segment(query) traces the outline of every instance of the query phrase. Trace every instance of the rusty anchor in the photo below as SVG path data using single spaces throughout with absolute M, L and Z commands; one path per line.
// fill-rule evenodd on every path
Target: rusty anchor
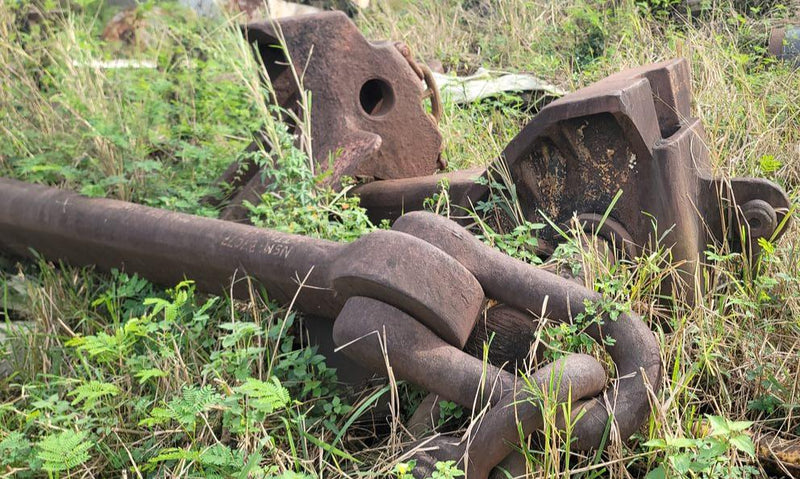
M 302 77 L 302 87 L 311 92 L 313 105 L 310 112 L 311 140 L 314 162 L 324 171 L 330 167 L 331 174 L 325 179 L 334 188 L 340 187 L 343 177 L 378 179 L 392 179 L 430 175 L 442 166 L 440 156 L 442 139 L 437 127 L 441 104 L 432 74 L 426 66 L 415 62 L 407 46 L 400 43 L 366 41 L 354 24 L 343 12 L 325 12 L 317 14 L 282 19 L 273 23 L 252 23 L 243 28 L 243 33 L 262 62 L 273 91 L 275 102 L 285 110 L 298 111 L 300 92 L 298 83 Z M 264 178 L 254 160 L 247 160 L 243 164 L 233 163 L 218 181 L 233 187 L 221 214 L 222 219 L 244 222 L 248 216 L 243 202 L 258 203 L 270 179 Z M 431 98 L 432 113 L 428 114 L 423 103 Z M 249 146 L 249 151 L 260 149 L 259 141 Z
M 549 104 L 508 144 L 498 161 L 506 164 L 525 216 L 528 221 L 566 227 L 576 215 L 587 230 L 615 244 L 618 249 L 633 255 L 660 238 L 660 244 L 671 248 L 671 260 L 680 267 L 681 277 L 668 280 L 662 288 L 663 297 L 682 296 L 690 303 L 702 289 L 702 255 L 709 245 L 730 244 L 733 250 L 757 257 L 759 239 L 776 240 L 785 230 L 790 203 L 786 193 L 776 184 L 760 178 L 716 178 L 711 173 L 708 149 L 701 121 L 690 116 L 691 96 L 689 64 L 682 58 L 620 72 Z M 424 200 L 438 191 L 446 178 L 452 203 L 466 207 L 487 199 L 489 187 L 476 183 L 476 178 L 490 175 L 486 167 L 418 178 L 371 182 L 354 190 L 373 218 L 397 218 L 402 212 L 422 209 Z M 548 226 L 541 238 L 554 243 L 561 241 L 557 230 Z M 612 205 L 608 219 L 600 221 Z M 618 202 L 613 202 L 618 192 L 622 192 Z
M 759 254 L 758 239 L 776 239 L 783 233 L 790 204 L 786 193 L 771 181 L 755 178 L 715 178 L 712 173 L 702 122 L 691 116 L 691 81 L 688 62 L 682 58 L 623 71 L 565 96 L 544 108 L 506 147 L 498 161 L 507 167 L 526 219 L 538 223 L 551 222 L 565 228 L 576 215 L 587 231 L 598 235 L 631 256 L 657 241 L 670 248 L 672 262 L 679 265 L 682 276 L 666 279 L 662 291 L 663 298 L 680 297 L 690 303 L 702 292 L 702 258 L 707 246 L 725 244 L 754 258 Z M 404 212 L 423 209 L 425 200 L 438 192 L 444 179 L 449 183 L 449 196 L 453 205 L 468 207 L 488 198 L 489 188 L 474 181 L 499 168 L 478 168 L 432 175 L 442 142 L 436 127 L 420 106 L 424 96 L 421 79 L 430 77 L 413 60 L 406 47 L 393 50 L 384 43 L 382 61 L 376 59 L 377 44 L 367 43 L 347 17 L 329 13 L 315 19 L 296 18 L 278 23 L 296 65 L 306 63 L 313 48 L 314 52 L 304 74 L 305 86 L 315 95 L 314 140 L 326 145 L 336 143 L 345 153 L 333 161 L 334 182 L 341 180 L 341 173 L 372 181 L 354 189 L 373 219 L 394 219 Z M 280 105 L 295 106 L 297 88 L 281 50 L 272 47 L 278 42 L 275 28 L 269 24 L 253 24 L 247 31 L 266 67 Z M 369 82 L 368 77 L 390 78 L 380 70 L 390 66 L 394 69 L 392 91 L 411 91 L 406 97 L 391 96 L 392 115 L 371 116 L 356 104 L 355 91 Z M 363 152 L 363 143 L 348 130 L 329 135 L 352 118 L 376 120 L 361 126 L 383 142 L 393 141 L 393 148 L 368 160 L 369 170 L 354 171 L 351 151 Z M 243 192 L 264 190 L 243 188 L 221 215 L 225 219 L 242 219 Z M 542 243 L 553 244 L 562 240 L 554 228 L 543 230 Z M 435 111 L 441 110 L 434 82 L 426 81 Z M 346 42 L 326 42 L 334 31 L 347 31 Z M 608 217 L 604 216 L 619 192 L 623 193 Z M 247 201 L 258 202 L 258 194 L 248 196 Z M 349 92 L 343 101 L 334 92 Z M 393 111 L 405 106 L 404 114 Z M 382 130 L 368 130 L 380 124 Z
M 418 453 L 422 465 L 428 457 L 459 460 L 476 477 L 483 477 L 513 449 L 509 441 L 519 437 L 516 418 L 511 406 L 530 396 L 516 387 L 516 375 L 487 364 L 462 350 L 488 297 L 517 309 L 539 312 L 554 321 L 568 321 L 600 296 L 579 285 L 494 251 L 452 221 L 422 211 L 403 216 L 391 231 L 375 231 L 348 245 L 280 233 L 238 224 L 155 209 L 113 200 L 86 198 L 71 192 L 0 178 L 0 248 L 5 252 L 29 257 L 34 249 L 46 258 L 66 260 L 75 265 L 96 265 L 103 269 L 120 267 L 168 285 L 187 277 L 195 279 L 199 288 L 213 293 L 229 289 L 231 279 L 247 273 L 262 283 L 272 298 L 311 314 L 332 320 L 331 334 L 345 354 L 375 371 L 385 371 L 385 353 L 397 376 L 470 408 L 476 397 L 489 408 L 479 428 L 463 440 L 439 441 L 437 450 Z M 561 380 L 555 396 L 574 403 L 573 411 L 584 411 L 574 430 L 578 449 L 599 448 L 609 423 L 620 439 L 632 435 L 649 415 L 647 381 L 657 389 L 662 374 L 658 343 L 644 322 L 633 314 L 623 314 L 616 320 L 605 319 L 587 331 L 594 339 L 614 338 L 614 345 L 603 345 L 614 363 L 618 376 L 607 390 L 603 368 L 589 357 L 569 356 L 534 374 L 533 383 L 544 387 L 556 374 Z M 519 409 L 525 434 L 538 429 L 543 419 L 535 400 Z M 245 289 L 235 281 L 233 296 L 245 296 Z

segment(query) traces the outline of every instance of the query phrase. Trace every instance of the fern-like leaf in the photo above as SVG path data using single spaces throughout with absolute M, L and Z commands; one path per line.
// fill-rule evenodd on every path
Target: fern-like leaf
M 219 468 L 231 468 L 241 470 L 244 466 L 245 457 L 243 452 L 239 451 L 234 451 L 222 444 L 215 444 L 203 451 L 200 456 L 199 462 L 205 466 L 213 466 Z
M 23 434 L 17 431 L 9 433 L 0 443 L 0 465 L 8 466 L 16 463 L 24 459 L 29 455 L 31 448 L 31 444 Z
M 93 380 L 77 387 L 67 395 L 74 398 L 71 404 L 76 405 L 83 402 L 83 410 L 90 410 L 94 408 L 98 400 L 106 396 L 112 397 L 118 395 L 120 391 L 118 387 L 113 384 Z
M 60 433 L 48 435 L 37 444 L 37 456 L 43 463 L 41 468 L 50 473 L 55 472 L 71 470 L 89 460 L 90 457 L 88 451 L 94 446 L 91 442 L 86 440 L 88 434 L 84 431 L 76 432 L 71 430 L 67 430 Z
M 135 373 L 135 375 L 139 380 L 139 385 L 143 384 L 152 378 L 159 378 L 167 376 L 167 373 L 160 369 L 156 368 L 149 368 Z
M 219 470 L 228 469 L 240 470 L 244 466 L 245 456 L 241 451 L 234 451 L 222 444 L 216 444 L 202 450 L 177 448 L 165 448 L 160 450 L 157 456 L 148 460 L 149 464 L 156 464 L 162 462 L 182 460 L 189 462 L 195 462 L 200 465 L 210 469 L 211 470 L 204 470 L 204 477 L 209 477 L 213 475 L 213 469 Z
M 159 407 L 153 408 L 149 417 L 141 421 L 140 424 L 149 426 L 166 423 L 173 419 L 178 422 L 189 431 L 194 431 L 198 415 L 221 403 L 222 397 L 209 386 L 198 388 L 192 386 L 184 388 L 181 396 L 174 398 L 163 408 Z
M 249 378 L 240 386 L 234 389 L 235 391 L 248 397 L 250 406 L 259 411 L 268 414 L 288 406 L 291 399 L 288 390 L 280 384 L 277 378 L 273 377 L 271 382 L 266 382 L 253 378 Z
M 175 448 L 165 448 L 160 450 L 158 455 L 150 459 L 147 461 L 154 464 L 156 463 L 175 460 L 196 461 L 201 457 L 200 452 L 189 449 Z

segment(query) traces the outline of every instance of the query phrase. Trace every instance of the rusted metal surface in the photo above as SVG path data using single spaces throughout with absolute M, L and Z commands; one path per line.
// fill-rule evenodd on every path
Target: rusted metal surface
M 567 321 L 601 297 L 578 284 L 506 256 L 486 246 L 455 223 L 430 213 L 417 212 L 403 216 L 391 231 L 375 231 L 348 245 L 279 233 L 243 225 L 160 210 L 112 200 L 86 198 L 70 192 L 0 178 L 0 251 L 29 257 L 34 249 L 46 258 L 65 260 L 76 265 L 93 264 L 103 269 L 122 268 L 166 285 L 191 277 L 203 291 L 230 291 L 231 279 L 247 274 L 261 282 L 272 298 L 329 321 L 331 336 L 343 353 L 375 372 L 385 372 L 387 358 L 397 378 L 411 381 L 448 400 L 469 407 L 476 402 L 489 408 L 480 427 L 453 445 L 439 441 L 440 449 L 429 457 L 457 460 L 477 477 L 484 476 L 512 450 L 506 440 L 518 438 L 517 415 L 527 435 L 542 426 L 537 402 L 517 385 L 521 382 L 514 374 L 486 363 L 463 350 L 487 298 L 522 311 L 534 311 L 555 322 Z M 616 343 L 605 347 L 619 376 L 608 388 L 602 367 L 586 356 L 567 357 L 534 373 L 533 384 L 546 384 L 554 371 L 559 374 L 561 387 L 552 393 L 562 400 L 571 388 L 572 411 L 585 411 L 573 431 L 579 449 L 599 448 L 609 420 L 622 439 L 630 436 L 649 415 L 646 381 L 658 387 L 661 371 L 658 343 L 643 321 L 631 313 L 586 329 L 596 341 L 610 336 Z M 246 292 L 234 285 L 232 294 L 246 297 Z
M 775 477 L 800 477 L 800 439 L 795 435 L 791 438 L 782 438 L 773 434 L 760 436 L 756 442 L 757 446 L 757 452 L 760 463 L 766 467 L 767 471 Z
M 534 391 L 522 387 L 515 393 L 507 394 L 479 420 L 478 426 L 456 441 L 449 437 L 438 438 L 430 445 L 439 445 L 438 449 L 419 454 L 417 466 L 420 470 L 413 471 L 417 477 L 431 477 L 437 462 L 459 457 L 463 458 L 461 466 L 470 478 L 487 479 L 493 468 L 516 451 L 515 444 L 523 437 L 544 429 L 545 421 L 541 405 L 549 401 L 553 404 L 566 403 L 590 398 L 600 393 L 605 385 L 605 373 L 603 367 L 592 356 L 573 354 L 542 367 L 531 375 L 529 379 Z
M 558 224 L 566 225 L 575 213 L 604 215 L 618 192 L 622 194 L 609 216 L 629 240 L 624 242 L 627 246 L 642 247 L 661 237 L 661 245 L 670 246 L 673 262 L 682 265 L 684 284 L 669 287 L 687 289 L 691 298 L 695 274 L 707 245 L 736 240 L 737 223 L 747 224 L 750 217 L 742 212 L 751 201 L 758 200 L 781 221 L 789 209 L 789 199 L 779 187 L 765 180 L 750 178 L 736 178 L 726 181 L 712 176 L 703 127 L 700 121 L 690 115 L 691 98 L 689 68 L 686 60 L 675 60 L 619 73 L 550 104 L 507 147 L 504 154 L 523 202 L 537 207 L 525 209 L 530 221 L 543 221 L 545 215 Z M 751 222 L 749 240 L 755 246 L 758 238 L 773 236 L 777 221 L 768 226 Z
M 717 178 L 712 175 L 702 122 L 690 115 L 691 96 L 689 68 L 687 61 L 680 59 L 624 71 L 559 99 L 544 108 L 506 147 L 500 160 L 507 164 L 525 215 L 532 222 L 547 223 L 546 218 L 565 228 L 576 214 L 589 230 L 602 226 L 598 234 L 633 255 L 659 238 L 662 246 L 671 247 L 672 260 L 684 274 L 676 283 L 665 284 L 664 295 L 678 294 L 689 300 L 693 299 L 696 275 L 707 245 L 727 242 L 733 249 L 757 256 L 759 238 L 774 239 L 783 233 L 775 228 L 784 221 L 790 205 L 786 192 L 772 182 L 756 178 Z M 489 172 L 469 171 L 424 178 L 371 183 L 357 189 L 361 202 L 374 216 L 396 218 L 401 212 L 410 211 L 439 190 L 440 180 L 447 179 L 454 188 L 453 203 L 465 206 L 485 198 L 489 190 L 470 179 Z M 559 242 L 559 233 L 548 226 L 541 236 L 545 241 Z M 748 232 L 743 243 L 739 236 L 740 226 Z M 614 204 L 603 226 L 600 220 Z
M 443 398 L 471 408 L 477 395 L 479 407 L 489 406 L 486 414 L 466 437 L 438 439 L 425 445 L 425 452 L 416 453 L 417 467 L 413 472 L 416 477 L 428 477 L 437 461 L 456 460 L 459 466 L 467 471 L 468 477 L 486 478 L 494 467 L 513 452 L 520 435 L 519 424 L 524 436 L 542 430 L 544 420 L 536 393 L 527 390 L 513 374 L 484 364 L 481 360 L 463 352 L 454 350 L 402 312 L 384 303 L 367 298 L 350 298 L 334 326 L 334 340 L 345 345 L 345 352 L 363 363 L 373 365 L 378 371 L 385 371 L 386 364 L 385 353 L 394 373 L 400 377 L 421 374 L 422 386 Z M 573 411 L 580 411 L 584 400 L 591 402 L 593 397 L 602 392 L 606 382 L 604 368 L 590 356 L 574 355 L 540 368 L 528 379 L 542 391 L 549 391 L 555 404 L 574 400 Z M 584 444 L 575 447 L 598 447 L 604 429 L 600 429 L 601 435 L 589 438 L 590 431 L 581 431 Z M 585 422 L 582 418 L 577 421 L 578 427 Z M 628 414 L 617 407 L 616 413 Z M 425 365 L 424 373 L 416 368 Z M 429 446 L 435 446 L 435 451 L 428 450 Z
M 339 11 L 318 14 L 287 18 L 273 23 L 253 23 L 244 27 L 244 33 L 262 61 L 279 105 L 288 110 L 297 111 L 299 95 L 298 79 L 302 79 L 302 87 L 312 95 L 311 130 L 302 133 L 310 136 L 314 160 L 322 172 L 330 167 L 332 173 L 326 180 L 336 189 L 344 176 L 374 179 L 396 179 L 433 174 L 440 166 L 441 136 L 436 125 L 441 108 L 437 89 L 428 68 L 415 62 L 407 46 L 399 43 L 367 41 L 348 17 Z M 235 184 L 235 191 L 222 214 L 223 219 L 242 221 L 247 216 L 242 202 L 257 203 L 271 178 L 263 178 L 253 161 L 243 165 L 233 165 L 220 180 Z M 432 96 L 433 114 L 428 115 L 423 102 Z M 281 38 L 286 46 L 285 52 L 280 48 Z
M 544 348 L 536 348 L 531 352 L 531 345 L 535 342 L 540 324 L 540 318 L 534 314 L 502 304 L 497 304 L 486 310 L 485 314 L 479 319 L 468 340 L 465 350 L 476 357 L 483 357 L 485 345 L 490 345 L 486 354 L 488 362 L 510 371 L 517 371 L 532 352 L 537 363 L 543 359 Z
M 483 300 L 482 290 L 470 273 L 454 259 L 422 240 L 396 231 L 377 231 L 349 244 L 342 244 L 161 210 L 113 200 L 91 199 L 69 192 L 0 178 L 0 246 L 7 252 L 27 256 L 31 247 L 49 259 L 64 259 L 75 264 L 96 265 L 106 270 L 121 267 L 163 284 L 172 284 L 187 276 L 193 279 L 206 291 L 226 291 L 233 274 L 249 275 L 260 281 L 275 300 L 288 304 L 292 301 L 300 311 L 334 319 L 349 295 L 369 296 L 405 310 L 449 342 L 463 347 L 475 323 Z M 300 282 L 305 286 L 295 298 Z M 454 285 L 458 285 L 459 293 L 453 294 Z
M 356 125 L 355 130 L 339 131 L 328 138 L 345 142 L 345 153 L 334 162 L 335 174 L 401 179 L 377 181 L 360 188 L 363 203 L 377 216 L 399 217 L 391 231 L 376 231 L 348 245 L 312 239 L 109 200 L 88 199 L 69 192 L 0 179 L 0 249 L 24 256 L 33 248 L 47 258 L 111 268 L 120 267 L 168 285 L 189 276 L 205 291 L 229 290 L 232 278 L 250 275 L 262 283 L 272 298 L 330 322 L 326 332 L 344 354 L 374 372 L 386 372 L 387 360 L 396 377 L 416 383 L 436 395 L 466 407 L 486 407 L 482 420 L 466 437 L 436 439 L 436 449 L 418 453 L 420 478 L 438 460 L 456 460 L 473 477 L 484 477 L 511 453 L 521 425 L 525 435 L 541 428 L 543 419 L 532 391 L 521 390 L 518 376 L 475 357 L 490 331 L 532 339 L 537 321 L 567 322 L 603 298 L 576 282 L 508 257 L 482 243 L 457 223 L 425 212 L 401 213 L 422 207 L 422 200 L 439 190 L 443 177 L 449 181 L 450 198 L 463 206 L 484 198 L 488 190 L 474 179 L 487 173 L 484 168 L 431 177 L 436 160 L 410 162 L 397 152 L 420 152 L 414 132 L 402 131 L 405 141 L 383 151 L 382 131 Z M 689 117 L 688 65 L 680 60 L 623 72 L 548 105 L 502 153 L 530 221 L 541 222 L 545 216 L 562 226 L 576 216 L 588 231 L 633 256 L 656 236 L 672 248 L 672 259 L 682 265 L 690 292 L 701 254 L 708 243 L 727 241 L 745 252 L 757 254 L 757 239 L 774 237 L 789 208 L 788 199 L 781 189 L 766 180 L 734 178 L 725 182 L 710 176 L 701 123 Z M 582 415 L 572 430 L 575 450 L 598 448 L 610 427 L 614 437 L 629 438 L 650 415 L 648 384 L 658 389 L 662 373 L 658 343 L 646 324 L 632 312 L 591 324 L 584 330 L 608 352 L 617 377 L 608 386 L 603 367 L 591 358 L 574 354 L 535 371 L 530 382 L 543 388 L 557 374 L 561 388 L 548 388 L 556 400 L 572 399 L 571 411 Z M 394 112 L 399 95 L 385 103 L 332 97 L 327 99 L 342 108 L 361 107 L 360 119 L 378 122 Z M 338 48 L 365 42 L 354 29 L 349 35 L 337 29 L 342 17 L 322 16 L 313 35 L 340 33 Z M 339 72 L 333 55 L 326 67 L 359 88 L 375 78 L 373 70 Z M 247 30 L 265 58 L 275 54 L 266 25 Z M 231 171 L 243 194 L 256 194 L 260 174 Z M 517 360 L 525 353 L 525 340 L 517 341 L 491 359 L 493 363 Z M 287 39 L 302 36 L 306 22 L 281 24 Z M 286 69 L 270 73 L 278 86 L 292 79 Z M 420 105 L 422 86 L 417 82 L 413 104 L 433 124 Z M 481 322 L 479 316 L 487 299 L 498 303 Z M 397 53 L 408 68 L 410 64 L 395 45 L 376 51 Z M 605 213 L 620 190 L 623 195 L 606 218 Z M 737 223 L 749 233 L 740 242 Z M 290 104 L 295 93 L 280 89 Z M 551 230 L 543 239 L 558 240 Z M 234 284 L 233 295 L 246 293 Z M 315 47 L 311 60 L 322 58 Z M 271 64 L 280 70 L 280 57 Z
M 313 107 L 311 114 L 312 143 L 315 159 L 324 164 L 333 156 L 335 177 L 347 176 L 392 179 L 426 175 L 437 171 L 442 138 L 434 121 L 423 109 L 424 83 L 413 67 L 407 47 L 390 42 L 368 42 L 349 19 L 342 12 L 328 12 L 322 14 L 286 19 L 277 23 L 292 63 L 301 68 L 303 88 L 311 92 Z M 263 62 L 280 102 L 290 108 L 296 107 L 289 100 L 298 96 L 298 85 L 282 51 L 277 48 L 279 36 L 271 23 L 249 24 L 244 31 L 248 41 L 254 44 Z
M 771 29 L 768 45 L 768 52 L 777 59 L 794 63 L 795 65 L 800 66 L 800 25 L 788 25 Z
M 438 216 L 420 212 L 405 214 L 396 222 L 392 229 L 408 233 L 438 247 L 464 265 L 477 279 L 487 297 L 519 310 L 532 312 L 556 321 L 566 321 L 585 310 L 585 305 L 600 299 L 597 294 L 576 283 L 507 256 L 481 242 L 467 231 L 453 222 Z M 658 345 L 646 324 L 636 314 L 620 314 L 616 320 L 588 326 L 585 332 L 602 345 L 604 337 L 615 337 L 615 345 L 604 347 L 615 364 L 620 379 L 605 393 L 620 413 L 614 415 L 620 437 L 628 438 L 648 416 L 649 408 L 643 373 L 652 384 L 658 384 L 661 376 L 661 363 Z M 587 414 L 575 429 L 577 449 L 588 449 L 599 443 L 609 417 L 603 400 L 592 400 L 585 405 Z
M 370 218 L 377 222 L 383 219 L 395 220 L 406 212 L 423 210 L 426 200 L 441 190 L 443 184 L 447 185 L 451 204 L 467 207 L 485 198 L 489 192 L 488 186 L 475 182 L 478 178 L 487 176 L 487 169 L 481 167 L 421 177 L 394 180 L 376 181 L 357 186 L 353 191 L 361 200 L 361 205 L 365 207 Z

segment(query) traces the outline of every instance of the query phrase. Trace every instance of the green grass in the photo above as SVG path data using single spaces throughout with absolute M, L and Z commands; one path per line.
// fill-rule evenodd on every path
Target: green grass
M 398 462 L 408 437 L 400 426 L 423 396 L 409 385 L 381 385 L 354 395 L 336 383 L 336 373 L 302 335 L 300 316 L 270 303 L 254 283 L 251 302 L 198 294 L 190 282 L 165 289 L 124 273 L 100 274 L 88 268 L 0 258 L 0 313 L 12 330 L 1 348 L 11 374 L 0 382 L 0 477 L 134 476 L 139 477 L 338 477 L 402 475 Z M 148 33 L 135 48 L 103 43 L 98 36 L 112 11 L 87 1 L 83 9 L 24 31 L 19 13 L 28 3 L 0 3 L 0 175 L 206 216 L 218 214 L 200 199 L 217 191 L 213 179 L 238 158 L 259 128 L 268 132 L 276 149 L 256 152 L 258 162 L 282 176 L 252 218 L 260 226 L 347 242 L 374 228 L 355 201 L 323 188 L 308 167 L 307 146 L 295 147 L 265 105 L 270 93 L 260 85 L 258 67 L 233 24 L 196 19 L 170 4 L 141 6 Z M 800 163 L 800 74 L 764 55 L 768 26 L 788 11 L 773 4 L 754 11 L 720 0 L 694 18 L 673 10 L 630 2 L 502 0 L 487 10 L 465 8 L 460 0 L 381 1 L 356 21 L 368 37 L 405 41 L 421 59 L 439 58 L 450 71 L 469 72 L 478 67 L 530 72 L 570 91 L 627 67 L 684 55 L 692 65 L 695 114 L 704 121 L 716 174 L 766 177 L 786 187 L 795 202 Z M 658 249 L 629 263 L 613 264 L 596 251 L 566 246 L 559 258 L 570 268 L 580 264 L 589 285 L 620 300 L 647 319 L 660 340 L 666 373 L 649 422 L 629 443 L 614 443 L 603 455 L 569 458 L 560 452 L 566 445 L 551 431 L 545 450 L 525 446 L 532 477 L 659 477 L 760 477 L 765 474 L 749 448 L 763 436 L 797 440 L 800 366 L 800 270 L 797 229 L 793 227 L 778 244 L 768 246 L 759 274 L 738 255 L 714 250 L 709 292 L 695 306 L 666 309 L 655 300 L 655 285 L 675 269 Z M 512 95 L 463 107 L 447 104 L 441 127 L 451 168 L 488 163 L 535 113 L 518 108 L 519 98 Z M 504 251 L 533 262 L 527 235 L 537 229 L 524 223 L 514 231 L 475 230 Z M 402 405 L 384 430 L 374 431 L 367 425 L 367 409 L 391 388 Z M 600 354 L 571 331 L 542 327 L 542 338 L 550 353 L 579 349 Z M 156 69 L 103 70 L 85 66 L 91 60 L 121 57 L 156 62 Z M 448 407 L 447 429 L 465 428 L 471 414 Z

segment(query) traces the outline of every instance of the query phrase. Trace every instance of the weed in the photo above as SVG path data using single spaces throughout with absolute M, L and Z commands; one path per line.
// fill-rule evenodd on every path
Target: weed
M 706 437 L 696 438 L 675 438 L 657 439 L 646 442 L 644 447 L 657 448 L 668 451 L 663 463 L 648 473 L 647 479 L 660 479 L 669 477 L 730 478 L 744 478 L 755 477 L 758 473 L 757 468 L 734 465 L 730 460 L 730 453 L 742 453 L 752 458 L 755 457 L 755 445 L 746 431 L 753 423 L 745 421 L 733 421 L 717 416 L 706 416 L 711 428 Z
M 268 302 L 255 284 L 248 302 L 199 295 L 190 281 L 165 289 L 123 272 L 102 273 L 42 261 L 22 263 L 0 260 L 1 316 L 30 321 L 4 340 L 2 355 L 12 374 L 0 384 L 0 463 L 7 474 L 19 477 L 119 476 L 156 477 L 262 477 L 291 478 L 373 476 L 389 473 L 407 479 L 414 464 L 396 464 L 405 439 L 400 433 L 377 435 L 360 424 L 385 387 L 352 405 L 318 350 L 305 344 L 297 315 Z M 251 219 L 262 227 L 347 242 L 374 228 L 345 185 L 332 185 L 312 161 L 308 131 L 289 131 L 277 119 L 250 48 L 233 24 L 195 18 L 172 4 L 142 4 L 138 13 L 151 33 L 134 46 L 108 45 L 97 38 L 104 19 L 112 13 L 99 2 L 81 2 L 83 10 L 25 25 L 26 0 L 0 4 L 0 175 L 207 216 L 218 214 L 199 199 L 220 192 L 214 181 L 227 165 L 245 159 L 244 147 L 261 131 L 271 147 L 251 153 L 274 181 L 258 205 L 251 205 Z M 581 246 L 577 229 L 566 235 L 574 240 L 555 259 L 609 297 L 563 328 L 549 330 L 552 351 L 598 351 L 579 333 L 585 325 L 628 309 L 648 319 L 660 341 L 666 374 L 649 423 L 630 444 L 611 437 L 608 451 L 585 458 L 569 450 L 569 438 L 560 437 L 553 421 L 560 405 L 547 404 L 549 422 L 539 449 L 522 436 L 519 445 L 533 474 L 553 476 L 749 477 L 763 475 L 752 457 L 752 443 L 761 435 L 797 438 L 800 312 L 797 232 L 791 228 L 780 243 L 761 242 L 761 261 L 731 251 L 729 245 L 709 245 L 703 277 L 705 291 L 691 308 L 677 300 L 669 310 L 659 306 L 661 281 L 679 277 L 666 245 L 655 241 L 637 257 L 618 261 Z M 453 72 L 472 72 L 478 67 L 531 72 L 569 91 L 627 67 L 683 55 L 692 65 L 694 112 L 705 124 L 715 175 L 762 175 L 793 190 L 800 177 L 800 78 L 789 67 L 768 57 L 763 46 L 770 16 L 786 16 L 786 10 L 767 2 L 711 1 L 697 17 L 677 15 L 670 2 L 570 0 L 563 2 L 503 0 L 484 8 L 464 8 L 461 0 L 383 2 L 357 19 L 367 37 L 403 40 L 423 59 L 439 58 Z M 487 164 L 532 116 L 514 94 L 464 106 L 446 104 L 441 126 L 446 141 L 444 154 L 453 168 Z M 466 212 L 451 210 L 445 188 L 427 204 L 434 212 L 472 216 L 481 239 L 510 255 L 535 264 L 547 246 L 535 239 L 540 226 L 526 222 L 507 171 L 499 170 L 488 180 L 493 196 Z M 108 69 L 90 66 L 115 57 L 153 65 L 145 68 Z M 443 463 L 437 471 L 437 478 L 460 476 L 453 464 Z M 309 101 L 305 98 L 296 125 L 306 125 Z M 711 427 L 706 435 L 697 431 L 704 418 Z M 500 228 L 492 220 L 501 216 L 510 220 Z

